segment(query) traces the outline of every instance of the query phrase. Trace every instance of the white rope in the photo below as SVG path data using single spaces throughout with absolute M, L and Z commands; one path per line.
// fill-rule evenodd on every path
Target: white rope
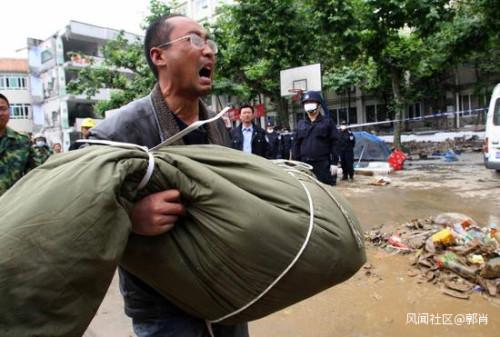
M 146 146 L 141 146 L 136 144 L 124 142 L 119 142 L 106 140 L 86 139 L 80 139 L 75 142 L 82 143 L 97 144 L 102 145 L 106 145 L 116 147 L 138 149 L 143 151 L 148 154 L 148 165 L 145 174 L 138 185 L 137 189 L 140 190 L 146 186 L 150 179 L 154 171 L 155 163 L 153 154 L 149 150 Z
M 222 321 L 243 311 L 252 305 L 260 299 L 274 287 L 288 272 L 295 264 L 303 253 L 309 242 L 314 225 L 314 207 L 312 198 L 310 193 L 306 186 L 297 178 L 297 180 L 302 186 L 306 193 L 308 199 L 310 212 L 309 226 L 307 234 L 305 239 L 301 247 L 297 253 L 295 257 L 291 262 L 275 280 L 264 290 L 256 297 L 248 303 L 242 307 L 222 317 L 208 322 L 213 323 L 217 323 Z M 291 175 L 296 178 L 293 172 L 287 172 Z
M 232 108 L 226 107 L 213 117 L 205 120 L 200 120 L 193 123 L 188 126 L 182 130 L 173 135 L 161 143 L 150 149 L 152 150 L 156 150 L 163 146 L 169 145 L 178 140 L 182 138 L 186 135 L 203 125 L 211 122 L 215 121 L 220 118 L 225 114 Z

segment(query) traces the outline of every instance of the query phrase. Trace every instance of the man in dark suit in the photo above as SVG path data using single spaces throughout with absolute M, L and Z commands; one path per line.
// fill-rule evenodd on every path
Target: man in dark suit
M 231 136 L 232 140 L 231 145 L 232 149 L 242 150 L 243 152 L 250 153 L 264 157 L 269 159 L 270 153 L 270 147 L 266 137 L 265 131 L 254 123 L 255 114 L 253 106 L 249 104 L 243 104 L 240 108 L 240 117 L 241 123 L 238 127 L 231 129 Z

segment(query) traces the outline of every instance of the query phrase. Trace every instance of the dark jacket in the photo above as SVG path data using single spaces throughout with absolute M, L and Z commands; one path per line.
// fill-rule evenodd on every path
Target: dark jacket
M 317 119 L 312 123 L 309 118 L 299 121 L 295 138 L 294 153 L 294 159 L 307 162 L 322 161 L 329 161 L 330 165 L 338 165 L 338 144 L 339 134 L 335 124 L 330 118 L 326 118 L 321 115 L 318 115 Z
M 339 144 L 339 150 L 340 152 L 345 151 L 353 151 L 355 144 L 355 137 L 351 130 L 347 129 L 340 131 Z
M 158 88 L 156 86 L 150 95 L 136 100 L 121 108 L 90 131 L 90 139 L 102 139 L 132 143 L 152 148 L 180 130 L 173 115 L 168 109 Z M 128 316 L 139 319 L 144 319 L 169 316 L 182 317 L 188 314 L 183 313 L 175 306 L 164 298 L 152 288 L 133 275 L 120 268 L 120 287 L 125 303 L 125 311 Z M 207 125 L 207 130 L 209 142 L 221 145 L 229 146 L 230 140 L 222 119 Z M 200 100 L 200 119 L 205 119 L 211 115 Z M 182 139 L 173 144 L 183 144 Z
M 258 155 L 266 158 L 270 158 L 270 147 L 268 142 L 266 138 L 266 134 L 264 130 L 253 123 L 252 144 L 252 154 Z M 231 148 L 238 150 L 243 150 L 243 142 L 242 123 L 239 126 L 231 130 Z
M 282 158 L 281 151 L 281 135 L 277 133 L 277 132 L 273 130 L 273 132 L 266 132 L 265 135 L 267 141 L 269 145 L 269 159 L 280 159 Z

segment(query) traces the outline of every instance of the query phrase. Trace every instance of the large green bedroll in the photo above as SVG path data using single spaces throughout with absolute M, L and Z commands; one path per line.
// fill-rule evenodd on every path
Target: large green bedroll
M 153 151 L 155 164 L 153 173 L 145 188 L 139 191 L 138 186 L 151 162 L 145 150 L 110 146 L 94 146 L 53 157 L 43 165 L 31 172 L 0 198 L 0 336 L 81 336 L 95 314 L 119 265 L 142 279 L 184 310 L 208 321 L 230 323 L 254 320 L 311 296 L 352 276 L 366 260 L 359 224 L 347 202 L 332 188 L 318 182 L 296 169 L 285 169 L 265 159 L 214 145 L 172 146 Z M 188 212 L 169 233 L 155 237 L 144 237 L 132 234 L 128 214 L 134 201 L 145 195 L 171 188 L 179 189 Z

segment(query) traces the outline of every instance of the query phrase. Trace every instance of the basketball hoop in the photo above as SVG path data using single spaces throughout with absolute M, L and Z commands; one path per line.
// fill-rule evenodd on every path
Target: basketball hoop
M 292 97 L 292 101 L 296 102 L 300 102 L 302 96 L 303 90 L 301 89 L 289 89 L 288 91 L 291 93 L 293 93 Z

